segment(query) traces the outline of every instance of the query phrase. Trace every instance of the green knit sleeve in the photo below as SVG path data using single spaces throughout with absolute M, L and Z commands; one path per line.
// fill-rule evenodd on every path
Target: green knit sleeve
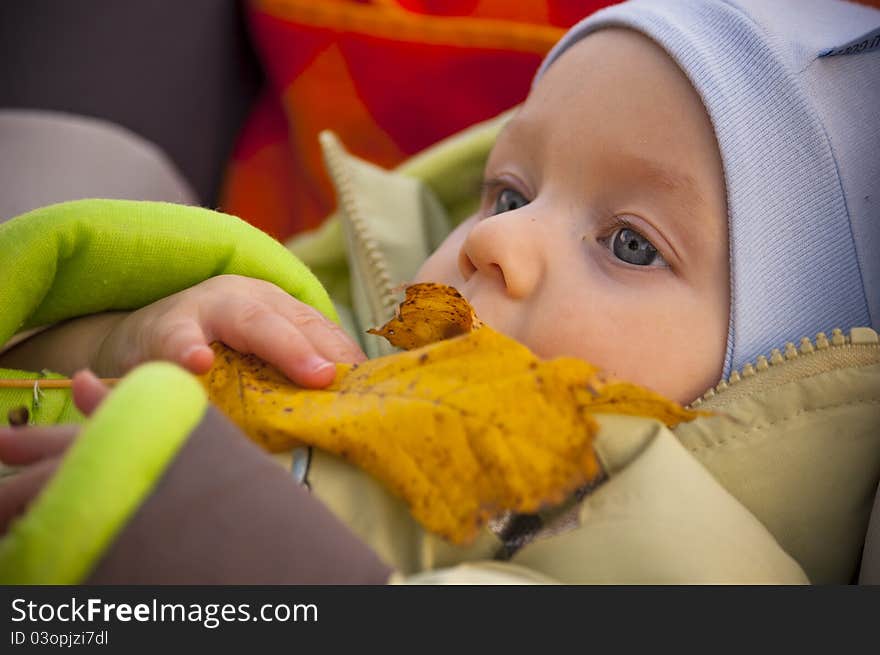
M 327 293 L 309 269 L 277 241 L 236 217 L 203 208 L 158 202 L 91 199 L 62 203 L 35 210 L 0 224 L 0 345 L 22 329 L 104 311 L 136 309 L 219 274 L 237 274 L 270 281 L 336 321 L 336 314 Z

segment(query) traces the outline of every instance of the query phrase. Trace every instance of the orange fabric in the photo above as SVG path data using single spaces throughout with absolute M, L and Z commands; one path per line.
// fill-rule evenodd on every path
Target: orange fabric
M 244 0 L 252 37 L 267 76 L 268 86 L 244 127 L 230 161 L 220 200 L 220 209 L 243 218 L 281 240 L 316 225 L 334 209 L 333 194 L 320 157 L 317 135 L 324 128 L 334 129 L 353 154 L 390 168 L 435 142 L 523 101 L 542 57 L 571 24 L 614 0 Z M 880 7 L 880 0 L 857 0 L 866 5 Z
M 333 195 L 320 158 L 317 135 L 321 129 L 334 129 L 354 154 L 389 168 L 441 139 L 513 106 L 525 98 L 533 75 L 544 55 L 570 25 L 601 7 L 614 3 L 609 0 L 408 0 L 246 0 L 246 8 L 252 37 L 267 76 L 268 85 L 243 129 L 230 162 L 220 201 L 221 209 L 245 219 L 281 240 L 316 225 L 334 209 Z

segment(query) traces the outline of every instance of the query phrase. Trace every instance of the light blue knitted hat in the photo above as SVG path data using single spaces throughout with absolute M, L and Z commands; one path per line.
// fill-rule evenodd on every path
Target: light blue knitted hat
M 779 345 L 837 327 L 869 326 L 880 329 L 880 10 L 836 0 L 634 0 L 599 11 L 573 27 L 548 55 L 534 79 L 575 42 L 600 28 L 627 27 L 645 34 L 664 48 L 683 70 L 703 100 L 714 127 L 724 166 L 728 201 L 731 269 L 731 310 L 724 375 Z

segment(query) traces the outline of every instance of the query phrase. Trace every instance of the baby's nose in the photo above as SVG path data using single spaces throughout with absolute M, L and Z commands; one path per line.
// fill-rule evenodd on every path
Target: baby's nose
M 476 223 L 468 234 L 459 252 L 458 263 L 460 272 L 466 281 L 478 274 L 493 278 L 502 283 L 507 294 L 514 299 L 521 299 L 530 295 L 539 284 L 543 268 L 543 261 L 539 235 L 534 220 L 523 216 L 515 217 L 516 210 L 482 219 Z

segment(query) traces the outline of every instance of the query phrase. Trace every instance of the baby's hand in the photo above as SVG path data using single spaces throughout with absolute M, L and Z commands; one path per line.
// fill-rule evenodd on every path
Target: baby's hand
M 109 375 L 118 375 L 144 361 L 157 359 L 173 361 L 197 375 L 210 370 L 214 355 L 208 343 L 219 341 L 243 353 L 251 353 L 274 365 L 298 385 L 317 388 L 328 385 L 335 377 L 334 362 L 357 363 L 366 359 L 361 349 L 342 329 L 315 309 L 295 299 L 273 284 L 260 280 L 233 275 L 224 275 L 211 278 L 195 286 L 163 299 L 134 312 L 118 323 L 107 336 L 96 355 L 95 369 Z

